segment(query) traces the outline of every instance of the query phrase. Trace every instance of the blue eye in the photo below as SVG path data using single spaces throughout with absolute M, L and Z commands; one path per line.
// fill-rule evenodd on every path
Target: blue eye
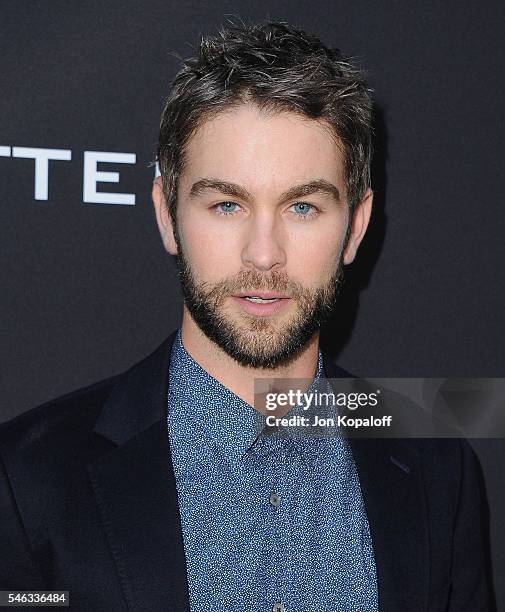
M 228 201 L 224 201 L 226 202 L 220 202 L 216 207 L 219 214 L 229 214 L 233 213 L 237 211 L 238 204 L 234 202 Z
M 292 208 L 293 208 L 295 213 L 300 216 L 310 216 L 310 212 L 314 212 L 314 208 L 311 204 L 304 202 L 298 202 L 294 204 L 293 203 Z

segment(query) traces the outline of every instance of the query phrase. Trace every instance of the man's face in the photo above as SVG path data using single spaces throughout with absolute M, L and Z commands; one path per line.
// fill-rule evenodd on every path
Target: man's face
M 326 125 L 288 112 L 264 114 L 256 106 L 244 104 L 204 122 L 187 145 L 184 170 L 179 180 L 176 227 L 160 222 L 160 210 L 157 216 L 167 251 L 176 254 L 186 307 L 193 320 L 206 335 L 239 363 L 258 368 L 275 368 L 292 360 L 314 335 L 333 305 L 341 278 L 343 264 L 353 260 L 355 249 L 344 250 L 344 242 L 349 223 L 343 155 Z

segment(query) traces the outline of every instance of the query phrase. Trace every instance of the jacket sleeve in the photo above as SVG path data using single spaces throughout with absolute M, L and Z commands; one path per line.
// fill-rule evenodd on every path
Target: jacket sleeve
M 0 590 L 42 590 L 44 586 L 42 577 L 33 559 L 29 544 L 16 503 L 11 486 L 2 458 L 0 458 Z
M 449 612 L 487 612 L 491 610 L 490 603 L 490 597 L 485 566 L 486 553 L 482 516 L 481 512 L 482 508 L 483 491 L 480 482 L 479 464 L 475 453 L 467 441 L 463 439 L 460 442 L 461 455 L 460 482 L 459 496 L 453 535 L 453 549 L 451 575 L 451 590 Z

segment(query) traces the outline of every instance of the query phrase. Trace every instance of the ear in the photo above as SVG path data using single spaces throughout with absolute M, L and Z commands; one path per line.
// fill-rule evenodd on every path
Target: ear
M 152 197 L 155 210 L 156 218 L 159 230 L 164 246 L 169 254 L 176 255 L 178 251 L 174 233 L 172 218 L 167 205 L 163 190 L 162 177 L 159 176 L 154 180 L 152 192 Z
M 343 261 L 345 265 L 352 263 L 354 260 L 359 246 L 364 236 L 368 226 L 371 214 L 373 197 L 372 189 L 368 188 L 363 198 L 356 208 L 351 221 L 351 230 L 344 253 Z

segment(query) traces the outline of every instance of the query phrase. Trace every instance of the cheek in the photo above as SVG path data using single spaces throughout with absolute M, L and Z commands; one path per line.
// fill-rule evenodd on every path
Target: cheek
M 288 272 L 293 278 L 298 279 L 306 284 L 316 284 L 332 275 L 340 259 L 343 250 L 346 227 L 341 221 L 323 223 L 315 231 L 301 239 L 300 236 L 292 237 L 289 241 L 287 257 Z
M 181 217 L 179 221 L 179 233 L 182 249 L 193 271 L 197 277 L 212 282 L 221 280 L 225 277 L 235 275 L 240 269 L 241 262 L 239 238 L 239 232 L 227 231 L 225 227 L 216 226 L 216 224 L 205 219 L 203 215 L 193 215 L 188 214 Z

